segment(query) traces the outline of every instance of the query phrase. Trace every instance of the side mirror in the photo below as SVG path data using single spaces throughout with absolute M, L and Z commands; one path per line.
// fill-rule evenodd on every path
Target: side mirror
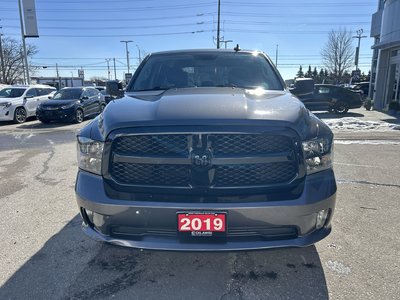
M 53 97 L 52 96 L 48 96 L 48 99 L 52 99 Z
M 307 78 L 295 80 L 294 87 L 290 89 L 290 92 L 295 95 L 299 97 L 303 97 L 308 95 L 313 94 L 314 90 L 314 80 L 310 78 L 310 79 Z
M 24 99 L 27 100 L 25 99 L 30 99 L 34 97 L 31 95 L 29 96 L 25 96 Z
M 85 101 L 83 100 L 87 100 L 90 98 L 87 96 L 83 96 L 83 98 L 82 96 L 80 100 Z
M 107 94 L 108 94 L 114 98 L 119 98 L 123 97 L 123 92 L 121 84 L 117 81 L 109 81 L 107 82 L 106 83 L 106 90 Z

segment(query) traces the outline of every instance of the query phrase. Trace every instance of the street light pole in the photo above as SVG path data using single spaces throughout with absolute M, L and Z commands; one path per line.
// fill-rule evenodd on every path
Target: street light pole
M 136 43 L 136 46 L 138 50 L 138 56 L 139 54 L 138 59 L 140 65 L 141 62 L 141 51 L 138 45 Z
M 231 42 L 233 42 L 233 40 L 221 40 L 221 42 L 225 44 L 225 49 L 227 49 L 227 44 Z
M 120 41 L 121 43 L 125 43 L 126 47 L 126 51 L 127 65 L 128 73 L 130 73 L 129 57 L 128 43 L 134 42 L 131 40 L 127 40 L 125 41 Z
M 358 69 L 359 56 L 360 46 L 360 42 L 362 38 L 366 38 L 368 36 L 362 36 L 363 30 L 364 29 L 360 29 L 356 31 L 357 33 L 357 35 L 352 37 L 358 39 L 358 45 L 356 49 L 355 63 L 356 69 L 357 71 Z
M 275 64 L 276 69 L 278 66 L 278 50 L 279 46 L 277 43 L 276 47 L 276 51 Z

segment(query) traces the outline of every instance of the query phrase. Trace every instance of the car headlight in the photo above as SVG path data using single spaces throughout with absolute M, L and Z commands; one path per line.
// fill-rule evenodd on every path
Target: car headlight
M 4 110 L 5 109 L 9 108 L 12 104 L 11 102 L 2 102 L 4 103 L 0 103 L 0 106 L 3 106 Z
M 71 104 L 69 104 L 61 106 L 61 109 L 67 109 L 71 108 L 76 104 L 73 103 Z
M 80 169 L 96 174 L 101 175 L 101 171 L 102 159 L 104 144 L 103 142 L 93 140 L 89 138 L 78 136 L 77 151 L 78 165 Z
M 307 168 L 307 174 L 311 174 L 331 168 L 332 168 L 333 156 L 333 140 L 328 138 L 318 138 L 303 142 L 302 145 Z

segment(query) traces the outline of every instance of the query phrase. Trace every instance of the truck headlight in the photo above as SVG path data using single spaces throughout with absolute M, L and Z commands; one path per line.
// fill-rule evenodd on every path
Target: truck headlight
M 333 156 L 333 141 L 328 138 L 317 138 L 312 140 L 306 141 L 302 143 L 304 155 L 306 162 L 307 170 L 307 174 L 311 174 L 331 168 L 332 168 Z
M 99 175 L 101 175 L 102 156 L 103 154 L 104 143 L 100 141 L 96 141 L 89 138 L 78 136 L 77 151 L 78 165 L 80 169 Z

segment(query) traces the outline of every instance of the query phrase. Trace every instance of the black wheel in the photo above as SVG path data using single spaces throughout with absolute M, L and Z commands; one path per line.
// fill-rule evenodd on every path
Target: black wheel
M 76 123 L 81 123 L 84 119 L 84 115 L 82 110 L 81 109 L 77 109 L 75 112 L 75 117 L 74 119 Z
M 349 105 L 347 103 L 343 102 L 339 101 L 341 102 L 337 102 L 334 107 L 334 111 L 338 114 L 343 114 L 347 113 L 347 112 L 349 109 Z
M 24 123 L 26 121 L 27 117 L 26 110 L 22 107 L 17 107 L 14 113 L 14 117 L 13 121 L 18 124 Z
M 101 114 L 104 110 L 106 105 L 105 104 L 101 104 L 100 107 L 100 112 Z

